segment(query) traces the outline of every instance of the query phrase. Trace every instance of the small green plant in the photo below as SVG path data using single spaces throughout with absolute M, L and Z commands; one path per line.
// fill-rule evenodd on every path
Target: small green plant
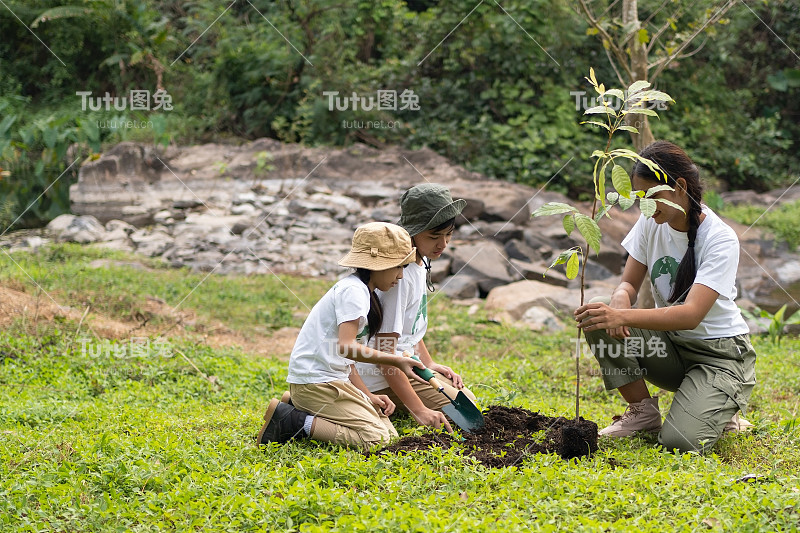
M 226 162 L 222 161 L 219 161 L 214 163 L 214 167 L 217 171 L 220 176 L 225 176 L 228 172 L 228 166 Z
M 641 212 L 647 217 L 651 217 L 657 209 L 657 201 L 682 210 L 679 206 L 667 200 L 652 197 L 656 192 L 673 189 L 667 185 L 658 185 L 645 191 L 633 190 L 631 179 L 627 171 L 619 163 L 623 161 L 638 161 L 648 166 L 656 176 L 666 181 L 666 176 L 657 164 L 629 149 L 622 148 L 610 149 L 615 132 L 623 131 L 639 133 L 635 127 L 625 124 L 626 116 L 637 114 L 658 117 L 657 112 L 644 106 L 650 102 L 670 102 L 675 101 L 664 92 L 649 89 L 650 83 L 646 81 L 636 81 L 624 92 L 620 89 L 605 89 L 604 84 L 597 82 L 594 69 L 590 69 L 590 76 L 586 78 L 598 94 L 598 101 L 603 103 L 585 110 L 584 115 L 600 115 L 600 120 L 588 120 L 581 123 L 596 126 L 606 130 L 607 140 L 605 150 L 595 150 L 590 156 L 596 159 L 593 170 L 594 196 L 591 216 L 581 213 L 577 207 L 562 202 L 550 202 L 537 209 L 531 216 L 563 215 L 562 223 L 568 237 L 576 228 L 587 244 L 585 249 L 581 246 L 572 247 L 558 254 L 549 268 L 562 264 L 566 264 L 566 274 L 569 279 L 575 279 L 580 271 L 581 281 L 581 294 L 580 305 L 584 305 L 585 287 L 585 273 L 590 249 L 599 254 L 602 235 L 598 222 L 604 216 L 611 218 L 609 212 L 616 204 L 626 211 L 638 201 Z M 576 372 L 575 417 L 580 418 L 580 345 L 579 341 L 576 345 Z M 615 191 L 606 192 L 608 170 Z M 583 331 L 578 327 L 578 339 Z
M 272 163 L 275 157 L 270 152 L 266 151 L 262 151 L 256 154 L 256 165 L 253 174 L 253 181 L 250 188 L 255 188 L 258 180 L 266 178 L 267 175 L 275 169 L 275 167 Z
M 772 314 L 765 310 L 756 307 L 755 313 L 739 308 L 744 316 L 754 321 L 758 324 L 767 329 L 767 334 L 770 341 L 774 345 L 779 346 L 785 333 L 786 326 L 793 324 L 800 324 L 800 310 L 796 311 L 791 317 L 785 317 L 787 306 L 785 303 L 776 313 Z

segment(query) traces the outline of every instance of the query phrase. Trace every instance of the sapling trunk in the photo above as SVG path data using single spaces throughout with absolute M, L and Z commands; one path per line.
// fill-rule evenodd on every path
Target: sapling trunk
M 576 377 L 575 406 L 575 417 L 576 421 L 580 419 L 580 387 L 581 383 L 580 370 L 580 358 L 581 346 L 580 344 L 583 332 L 581 328 L 577 327 L 578 332 L 576 344 L 576 367 L 575 365 Z M 583 263 L 581 267 L 580 284 L 580 306 L 583 306 L 585 302 L 585 279 L 586 265 L 589 259 L 590 246 L 587 241 L 586 250 L 583 259 Z M 593 220 L 597 213 L 597 198 L 596 195 L 593 201 L 592 214 L 591 216 Z M 611 144 L 611 135 L 610 133 L 606 150 L 608 151 Z

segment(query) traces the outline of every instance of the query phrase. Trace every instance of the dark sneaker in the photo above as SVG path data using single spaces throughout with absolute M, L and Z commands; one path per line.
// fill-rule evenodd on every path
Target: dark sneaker
M 307 415 L 308 414 L 276 399 L 272 399 L 268 407 L 264 416 L 265 422 L 260 431 L 257 437 L 257 444 L 263 444 L 270 442 L 284 443 L 294 438 L 302 438 L 306 436 L 303 430 L 303 426 Z

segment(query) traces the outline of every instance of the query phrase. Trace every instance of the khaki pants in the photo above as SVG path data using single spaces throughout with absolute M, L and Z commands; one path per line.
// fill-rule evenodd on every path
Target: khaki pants
M 436 389 L 426 383 L 422 383 L 410 378 L 410 382 L 415 392 L 427 408 L 433 410 L 441 410 L 442 407 L 450 403 L 447 397 Z M 434 372 L 435 377 L 442 383 L 444 390 L 449 397 L 454 399 L 459 391 L 453 384 L 452 380 L 448 379 L 436 372 Z M 406 410 L 405 406 L 400 400 L 392 389 L 387 387 L 372 393 L 378 395 L 387 395 L 394 402 L 398 409 Z M 475 401 L 475 395 L 465 388 L 460 390 L 472 400 Z
M 364 394 L 349 381 L 332 381 L 334 382 L 311 384 L 290 384 L 290 391 L 292 402 L 296 408 L 315 416 L 311 437 L 312 439 L 369 449 L 378 444 L 384 444 L 398 435 L 390 420 L 371 404 Z
M 672 404 L 659 435 L 659 442 L 668 449 L 703 452 L 713 446 L 722 434 L 724 427 L 737 411 L 745 412 L 755 381 L 755 366 L 756 354 L 746 334 L 732 337 L 701 340 L 682 337 L 674 332 L 630 328 L 631 336 L 626 340 L 613 339 L 604 330 L 586 332 L 586 339 L 600 365 L 605 387 L 609 390 L 643 379 L 663 389 L 675 392 Z

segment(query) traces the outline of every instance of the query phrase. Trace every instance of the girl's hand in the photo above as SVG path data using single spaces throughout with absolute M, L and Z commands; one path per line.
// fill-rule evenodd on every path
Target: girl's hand
M 616 290 L 612 295 L 609 306 L 615 309 L 631 309 L 630 297 L 627 291 L 623 290 Z M 619 339 L 623 339 L 630 336 L 630 330 L 628 326 L 622 326 L 622 327 L 607 329 L 607 333 L 613 338 Z
M 410 411 L 412 417 L 416 420 L 418 424 L 431 427 L 438 429 L 443 426 L 451 434 L 453 431 L 449 423 L 443 413 L 429 409 L 423 406 L 418 412 Z
M 426 368 L 424 364 L 417 360 L 407 357 L 398 356 L 392 364 L 402 371 L 408 378 L 427 384 L 427 381 L 416 375 L 413 371 L 414 367 L 423 370 Z
M 595 331 L 599 329 L 615 330 L 625 328 L 621 311 L 602 303 L 590 303 L 578 308 L 574 313 L 579 328 L 581 328 L 585 331 Z
M 381 409 L 386 416 L 390 416 L 394 412 L 396 407 L 389 397 L 385 395 L 381 395 L 369 394 L 368 396 L 373 405 Z
M 464 388 L 463 380 L 460 375 L 455 372 L 449 367 L 444 365 L 438 364 L 434 364 L 427 367 L 430 369 L 451 380 L 454 386 L 459 390 Z

